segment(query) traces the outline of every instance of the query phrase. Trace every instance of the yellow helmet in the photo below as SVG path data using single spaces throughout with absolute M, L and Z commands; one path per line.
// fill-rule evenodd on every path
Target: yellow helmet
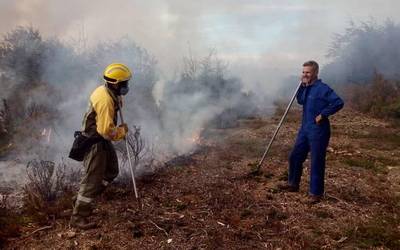
M 119 63 L 112 63 L 105 68 L 103 75 L 104 80 L 109 83 L 114 84 L 118 84 L 116 83 L 127 81 L 131 79 L 132 75 L 131 71 L 129 69 L 126 65 Z

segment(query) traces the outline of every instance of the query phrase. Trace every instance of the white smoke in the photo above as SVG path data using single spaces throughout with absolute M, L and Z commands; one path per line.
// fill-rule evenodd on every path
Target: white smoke
M 368 21 L 360 23 L 350 23 L 345 33 L 336 35 L 332 46 L 329 52 L 329 55 L 332 61 L 324 68 L 324 76 L 331 82 L 337 84 L 342 84 L 355 83 L 362 84 L 369 83 L 375 73 L 381 73 L 386 79 L 397 80 L 400 78 L 400 74 L 398 70 L 400 66 L 400 47 L 397 45 L 400 38 L 400 24 L 388 20 L 381 24 L 372 19 Z

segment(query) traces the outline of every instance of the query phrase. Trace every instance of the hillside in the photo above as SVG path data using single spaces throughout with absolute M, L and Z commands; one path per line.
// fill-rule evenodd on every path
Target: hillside
M 192 155 L 179 158 L 159 172 L 139 180 L 138 185 L 142 199 L 142 210 L 131 191 L 114 185 L 100 197 L 94 219 L 102 224 L 99 228 L 86 231 L 69 231 L 68 226 L 68 215 L 50 222 L 46 228 L 35 224 L 27 224 L 19 238 L 8 239 L 5 249 L 300 249 L 341 248 L 348 249 L 381 247 L 389 249 L 400 249 L 400 128 L 386 121 L 375 119 L 346 108 L 331 119 L 332 135 L 327 159 L 326 186 L 326 197 L 321 203 L 313 205 L 307 203 L 309 160 L 306 161 L 300 193 L 285 193 L 276 188 L 277 184 L 285 180 L 287 175 L 287 157 L 294 142 L 300 116 L 300 111 L 292 111 L 280 132 L 262 169 L 263 173 L 257 176 L 248 175 L 251 163 L 258 161 L 281 116 L 269 118 L 241 120 L 236 128 L 207 130 L 200 141 L 198 150 Z

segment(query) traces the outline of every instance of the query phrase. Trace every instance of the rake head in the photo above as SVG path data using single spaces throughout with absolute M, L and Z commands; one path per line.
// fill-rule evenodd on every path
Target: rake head
M 261 165 L 259 163 L 255 162 L 251 163 L 248 164 L 248 165 L 250 168 L 250 170 L 248 174 L 250 176 L 258 176 L 262 174 Z

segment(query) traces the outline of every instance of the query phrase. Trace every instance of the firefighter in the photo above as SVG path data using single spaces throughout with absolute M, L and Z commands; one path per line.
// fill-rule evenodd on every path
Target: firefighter
M 328 118 L 341 109 L 344 105 L 343 100 L 326 84 L 321 81 L 318 77 L 319 65 L 314 61 L 308 61 L 303 64 L 303 70 L 301 79 L 302 83 L 297 95 L 297 100 L 299 104 L 303 106 L 302 123 L 298 133 L 294 147 L 289 158 L 289 170 L 288 183 L 279 187 L 288 191 L 295 192 L 299 191 L 300 182 L 303 168 L 303 164 L 307 157 L 309 151 L 311 155 L 310 188 L 309 193 L 309 202 L 313 204 L 320 201 L 324 193 L 324 186 L 325 164 L 326 151 L 330 137 L 330 123 Z
M 83 121 L 82 135 L 95 141 L 84 154 L 83 162 L 85 169 L 85 173 L 81 181 L 70 221 L 70 226 L 74 228 L 87 229 L 95 227 L 96 223 L 88 221 L 88 217 L 92 214 L 94 198 L 103 192 L 106 187 L 117 177 L 119 171 L 117 155 L 113 146 L 112 141 L 118 141 L 124 139 L 129 129 L 126 124 L 117 125 L 117 115 L 121 102 L 121 96 L 127 94 L 129 90 L 128 83 L 132 76 L 132 74 L 128 67 L 123 64 L 117 63 L 113 63 L 106 67 L 103 74 L 105 84 L 96 88 L 90 96 L 88 109 L 85 115 Z

